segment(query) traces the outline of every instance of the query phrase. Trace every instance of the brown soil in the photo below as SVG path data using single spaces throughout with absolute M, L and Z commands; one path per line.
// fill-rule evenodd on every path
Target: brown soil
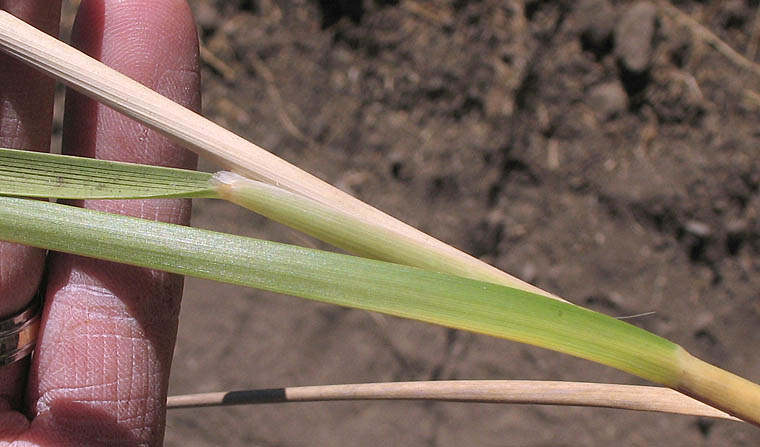
M 760 382 L 760 196 L 760 130 L 760 78 L 744 70 L 648 2 L 517 0 L 191 0 L 205 47 L 204 87 L 205 115 L 368 202 L 445 241 L 574 302 L 616 316 L 656 312 L 630 321 L 679 343 L 699 357 Z M 446 379 L 539 379 L 643 383 L 632 376 L 570 357 L 501 340 L 197 280 L 188 280 L 172 379 L 171 393 L 375 381 Z M 382 402 L 294 404 L 172 411 L 168 416 L 167 445 L 758 445 L 760 432 L 748 424 L 600 409 L 441 403 Z M 740 53 L 756 60 L 760 19 L 757 0 L 716 2 L 683 0 L 675 6 L 703 24 Z M 325 247 L 265 219 L 220 203 L 201 202 L 195 207 L 194 225 L 293 243 Z

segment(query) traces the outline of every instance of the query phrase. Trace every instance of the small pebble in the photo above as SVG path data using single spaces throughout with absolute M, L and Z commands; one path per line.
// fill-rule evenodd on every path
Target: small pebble
M 691 234 L 700 238 L 706 238 L 710 236 L 712 232 L 709 226 L 702 222 L 692 220 L 685 223 L 684 228 L 687 232 Z
M 609 82 L 593 86 L 588 93 L 586 103 L 594 112 L 601 121 L 605 121 L 613 118 L 624 112 L 627 106 L 628 97 L 620 82 Z
M 657 10 L 654 4 L 642 1 L 635 4 L 625 12 L 615 30 L 615 52 L 621 62 L 626 69 L 636 74 L 645 72 L 650 66 L 653 49 L 652 48 L 657 15 Z

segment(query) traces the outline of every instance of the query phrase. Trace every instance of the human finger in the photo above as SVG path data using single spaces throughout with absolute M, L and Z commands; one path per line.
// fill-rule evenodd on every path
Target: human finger
M 163 436 L 166 390 L 176 331 L 182 285 L 181 277 L 160 272 L 62 254 L 51 259 L 47 301 L 43 321 L 43 330 L 32 370 L 29 387 L 33 416 L 32 431 L 37 439 L 89 443 L 159 444 Z M 197 35 L 190 11 L 184 0 L 83 0 L 77 17 L 72 39 L 78 47 L 114 68 L 176 101 L 196 110 L 200 108 Z M 64 151 L 71 154 L 116 160 L 189 168 L 195 166 L 195 157 L 154 132 L 107 108 L 68 91 L 64 130 Z M 85 201 L 82 205 L 88 208 L 183 224 L 189 222 L 189 200 L 152 200 L 148 201 Z
M 4 54 L 0 54 L 0 147 L 44 151 L 48 151 L 50 143 L 55 82 L 51 79 Z M 0 242 L 0 320 L 16 313 L 30 302 L 40 284 L 45 260 L 45 251 L 6 242 Z M 0 0 L 0 8 L 53 35 L 58 33 L 61 5 L 60 0 Z M 29 360 L 25 359 L 0 368 L 0 398 L 6 399 L 11 407 L 18 408 L 24 391 Z

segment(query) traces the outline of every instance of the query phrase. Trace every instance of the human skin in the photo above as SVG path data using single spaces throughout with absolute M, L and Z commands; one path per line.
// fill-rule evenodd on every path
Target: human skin
M 46 256 L 43 251 L 0 242 L 0 318 L 7 317 L 27 305 L 39 285 L 47 262 L 47 287 L 40 331 L 33 359 L 0 368 L 0 441 L 25 445 L 160 445 L 163 439 L 167 385 L 175 340 L 183 278 L 160 272 L 57 253 Z M 200 90 L 197 34 L 186 0 L 82 0 L 72 35 L 72 45 L 190 109 L 200 110 Z M 192 169 L 196 164 L 195 156 L 133 121 L 74 92 L 68 90 L 65 109 L 63 151 L 68 154 Z M 54 85 L 49 79 L 0 54 L 0 146 L 45 151 L 49 149 Z M 87 208 L 188 225 L 191 203 L 183 200 L 88 201 L 73 203 Z M 0 7 L 53 35 L 57 34 L 61 0 L 0 0 Z

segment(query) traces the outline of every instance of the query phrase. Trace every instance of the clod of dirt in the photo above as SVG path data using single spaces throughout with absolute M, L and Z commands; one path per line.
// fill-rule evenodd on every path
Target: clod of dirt
M 592 109 L 599 120 L 604 121 L 614 118 L 624 112 L 627 106 L 627 95 L 620 82 L 608 82 L 592 87 L 588 93 L 586 103 Z
M 624 68 L 635 74 L 643 73 L 649 68 L 653 51 L 653 40 L 655 31 L 657 11 L 655 6 L 648 2 L 638 2 L 625 12 L 616 27 L 614 36 L 615 42 L 615 52 Z
M 584 0 L 580 2 L 577 12 L 578 28 L 581 34 L 581 39 L 585 49 L 593 52 L 599 57 L 609 52 L 612 48 L 612 38 L 613 32 L 617 18 L 614 10 L 609 1 L 605 0 Z

